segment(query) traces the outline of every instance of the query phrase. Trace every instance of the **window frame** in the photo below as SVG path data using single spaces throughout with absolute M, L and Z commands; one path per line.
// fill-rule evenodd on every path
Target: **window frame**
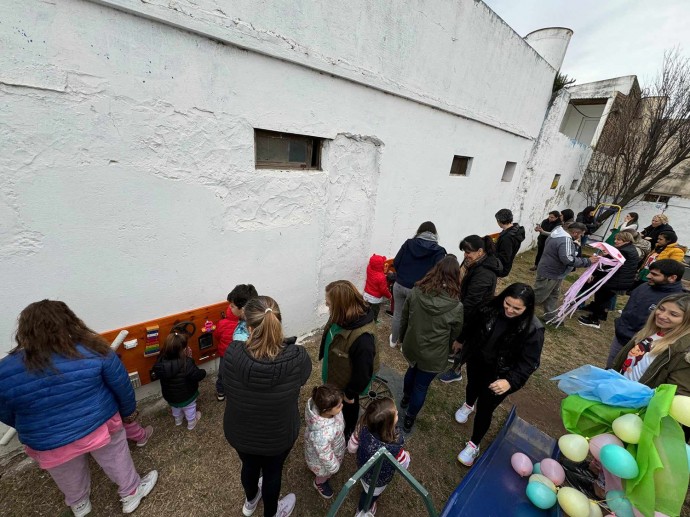
M 453 158 L 449 174 L 450 176 L 459 177 L 469 177 L 473 161 L 473 157 L 462 155 L 454 155 Z M 464 173 L 456 173 L 452 172 L 456 169 L 456 160 L 467 160 L 464 169 Z
M 306 135 L 268 130 L 260 128 L 254 128 L 254 147 L 255 169 L 289 170 L 318 171 L 322 171 L 322 154 L 323 138 Z M 259 150 L 259 141 L 261 137 L 277 138 L 295 141 L 300 141 L 306 143 L 306 158 L 304 162 L 274 161 L 264 160 L 260 161 L 258 156 Z

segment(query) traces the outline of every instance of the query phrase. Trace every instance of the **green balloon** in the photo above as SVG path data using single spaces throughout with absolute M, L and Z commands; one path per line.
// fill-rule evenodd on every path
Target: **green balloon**
M 533 465 L 533 474 L 541 474 L 541 467 L 540 462 L 538 462 Z M 689 454 L 690 456 L 690 451 Z
M 548 509 L 554 506 L 557 500 L 557 495 L 545 485 L 536 481 L 533 481 L 528 483 L 526 490 L 526 494 L 529 500 L 537 507 L 543 509 Z

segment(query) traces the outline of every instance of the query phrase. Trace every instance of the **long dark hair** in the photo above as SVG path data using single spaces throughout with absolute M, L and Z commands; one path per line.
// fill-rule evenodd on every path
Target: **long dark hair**
M 630 223 L 638 223 L 639 217 L 638 213 L 634 212 L 630 212 L 627 214 L 631 216 L 631 220 Z
M 483 248 L 485 254 L 492 255 L 495 253 L 496 249 L 495 243 L 491 237 L 487 235 L 483 237 L 476 235 L 471 235 L 464 238 L 459 245 L 460 250 L 464 252 L 473 252 Z
M 433 222 L 429 221 L 426 221 L 421 224 L 418 229 L 415 235 L 418 235 L 425 232 L 429 232 L 435 234 L 433 235 L 438 235 L 437 229 L 436 228 Z
M 513 318 L 513 323 L 518 326 L 520 332 L 528 330 L 529 326 L 533 319 L 535 310 L 535 294 L 533 288 L 526 284 L 517 282 L 510 285 L 501 292 L 489 303 L 491 310 L 498 314 L 504 313 L 504 309 L 503 304 L 506 298 L 509 297 L 521 300 L 527 309 L 519 316 Z
M 174 360 L 184 358 L 188 344 L 188 340 L 189 336 L 186 332 L 175 330 L 174 329 L 166 338 L 161 352 L 163 359 Z
M 17 345 L 10 353 L 24 352 L 24 364 L 28 370 L 44 370 L 52 367 L 52 355 L 54 354 L 69 358 L 82 358 L 83 356 L 75 346 L 78 344 L 99 355 L 104 356 L 110 352 L 109 344 L 99 335 L 84 324 L 64 302 L 45 299 L 41 301 L 30 304 L 20 313 L 15 338 Z
M 450 296 L 454 298 L 459 298 L 460 292 L 460 266 L 456 256 L 452 255 L 448 255 L 440 261 L 420 280 L 415 285 L 424 293 L 440 292 L 444 291 Z

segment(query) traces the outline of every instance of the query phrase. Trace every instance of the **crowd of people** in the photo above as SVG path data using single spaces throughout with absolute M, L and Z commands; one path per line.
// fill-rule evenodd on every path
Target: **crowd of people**
M 461 380 L 464 365 L 467 377 L 464 401 L 454 415 L 455 421 L 465 425 L 474 413 L 470 439 L 457 457 L 467 467 L 475 462 L 497 406 L 509 395 L 521 389 L 539 367 L 548 318 L 557 309 L 562 281 L 571 271 L 598 263 L 600 256 L 583 257 L 582 246 L 597 230 L 598 220 L 593 206 L 575 216 L 572 210 L 553 211 L 533 230 L 538 231 L 534 286 L 514 281 L 496 295 L 497 278 L 508 276 L 526 233 L 507 208 L 497 211 L 498 237 L 470 235 L 459 241 L 462 261 L 439 245 L 437 227 L 428 220 L 402 245 L 392 262 L 377 254 L 370 258 L 364 292 L 345 279 L 328 283 L 324 294 L 329 313 L 319 346 L 322 384 L 314 388 L 304 410 L 304 461 L 313 474 L 313 486 L 324 499 L 335 495 L 329 479 L 340 469 L 347 450 L 355 456 L 359 468 L 384 446 L 405 469 L 411 462 L 404 442 L 421 413 L 434 378 L 449 384 Z M 102 338 L 82 322 L 64 302 L 45 300 L 26 306 L 17 320 L 16 347 L 0 363 L 0 421 L 16 429 L 28 455 L 50 474 L 76 517 L 91 513 L 89 454 L 117 486 L 124 514 L 133 512 L 156 485 L 157 471 L 140 476 L 133 463 L 126 440 L 145 446 L 154 429 L 139 425 L 133 388 L 123 364 Z M 294 493 L 280 498 L 283 466 L 299 436 L 302 423 L 298 398 L 312 371 L 312 362 L 305 349 L 283 333 L 280 305 L 269 296 L 260 296 L 252 284 L 236 286 L 228 295 L 228 310 L 218 325 L 220 363 L 215 388 L 217 401 L 225 403 L 223 428 L 226 439 L 239 456 L 245 500 L 242 510 L 246 517 L 253 515 L 262 499 L 264 517 L 289 517 L 297 504 Z M 638 234 L 637 214 L 630 213 L 614 232 L 612 242 L 626 261 L 586 305 L 579 323 L 596 328 L 615 307 L 615 296 L 630 295 L 617 321 L 606 367 L 653 388 L 665 383 L 676 384 L 679 394 L 690 394 L 690 297 L 682 288 L 684 252 L 665 215 L 655 216 L 651 225 Z M 168 403 L 174 424 L 193 432 L 202 416 L 197 407 L 199 384 L 207 374 L 194 363 L 185 329 L 175 329 L 167 336 L 151 377 L 160 380 L 163 398 Z M 386 397 L 373 400 L 361 415 L 359 397 L 367 391 L 382 361 L 375 334 L 380 305 L 389 297 L 394 314 L 388 345 L 400 348 L 409 365 L 404 377 L 400 419 L 395 401 Z M 364 476 L 356 516 L 375 515 L 377 501 L 395 474 L 394 466 L 386 463 L 374 481 L 371 470 Z M 536 315 L 537 306 L 544 305 L 543 320 Z

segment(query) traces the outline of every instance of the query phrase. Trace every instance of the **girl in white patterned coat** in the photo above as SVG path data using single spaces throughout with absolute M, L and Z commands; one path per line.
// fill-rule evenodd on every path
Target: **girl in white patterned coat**
M 329 482 L 330 477 L 338 471 L 344 456 L 346 445 L 344 435 L 344 421 L 342 413 L 343 395 L 339 389 L 329 385 L 323 385 L 314 388 L 305 408 L 305 418 L 306 424 L 304 449 L 307 466 L 315 475 L 314 486 L 320 494 L 327 499 L 331 498 L 334 492 Z

